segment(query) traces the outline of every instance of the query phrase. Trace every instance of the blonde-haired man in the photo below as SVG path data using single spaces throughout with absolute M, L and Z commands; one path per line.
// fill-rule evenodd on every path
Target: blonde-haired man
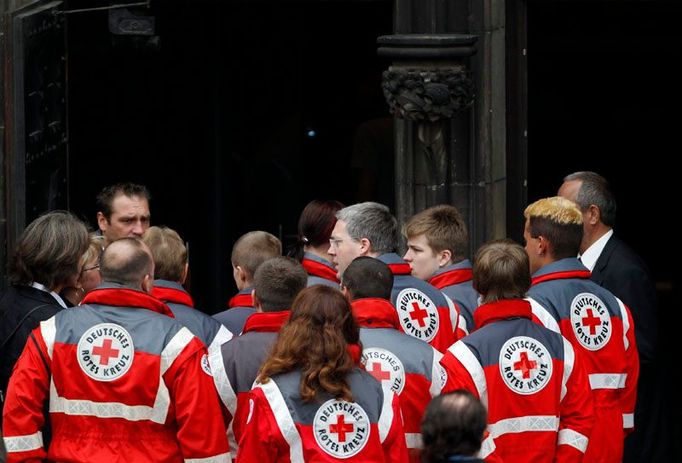
M 597 426 L 593 430 L 585 455 L 584 461 L 621 462 L 623 455 L 623 441 L 625 434 L 631 432 L 633 427 L 639 364 L 632 317 L 628 308 L 610 292 L 590 280 L 590 272 L 577 258 L 583 231 L 583 216 L 576 204 L 562 197 L 550 197 L 535 202 L 526 208 L 524 238 L 532 275 L 532 285 L 528 293 L 534 315 L 547 327 L 563 334 L 584 357 L 590 385 L 595 397 Z
M 194 307 L 194 302 L 191 296 L 183 286 L 187 278 L 189 267 L 187 248 L 184 242 L 175 230 L 170 228 L 153 226 L 146 231 L 143 240 L 151 250 L 155 266 L 155 277 L 152 295 L 167 304 L 175 317 L 182 325 L 186 327 L 206 345 L 209 355 L 218 350 L 221 345 L 233 337 L 232 333 L 219 322 Z

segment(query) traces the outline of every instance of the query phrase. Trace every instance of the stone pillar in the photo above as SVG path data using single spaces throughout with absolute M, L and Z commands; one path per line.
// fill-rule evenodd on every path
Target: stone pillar
M 504 82 L 504 35 L 501 42 L 493 44 L 485 27 L 500 18 L 490 18 L 490 13 L 494 11 L 504 19 L 504 2 L 496 0 L 471 3 L 461 0 L 395 0 L 394 35 L 378 37 L 379 55 L 392 59 L 392 65 L 384 72 L 383 89 L 389 107 L 395 118 L 395 161 L 396 215 L 401 225 L 411 215 L 433 205 L 447 203 L 456 206 L 466 218 L 470 233 L 470 254 L 487 239 L 505 235 Z M 501 82 L 488 77 L 493 67 L 502 68 Z M 500 63 L 494 65 L 492 47 L 501 46 Z M 492 88 L 493 81 L 502 88 L 501 92 Z M 495 124 L 490 122 L 495 115 Z

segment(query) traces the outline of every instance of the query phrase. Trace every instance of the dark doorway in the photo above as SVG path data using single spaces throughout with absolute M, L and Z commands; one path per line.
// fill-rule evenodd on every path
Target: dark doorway
M 675 363 L 680 352 L 678 328 L 682 320 L 679 309 L 680 277 L 676 222 L 677 206 L 675 158 L 682 150 L 679 110 L 682 104 L 682 71 L 678 64 L 682 56 L 682 32 L 677 23 L 682 14 L 682 3 L 664 1 L 529 1 L 528 6 L 528 201 L 555 195 L 564 175 L 579 170 L 593 170 L 605 176 L 611 183 L 618 201 L 616 232 L 646 260 L 655 278 L 659 297 L 659 360 L 666 370 L 666 377 L 672 378 L 671 365 Z M 660 436 L 659 449 L 666 461 L 680 461 L 679 441 Z M 668 436 L 679 436 L 679 412 L 670 413 Z M 664 399 L 670 410 L 680 410 L 667 399 L 676 394 L 670 389 Z
M 152 192 L 152 223 L 174 227 L 191 245 L 192 291 L 200 306 L 210 313 L 221 310 L 234 290 L 229 255 L 233 242 L 244 232 L 262 228 L 289 242 L 296 231 L 298 216 L 304 205 L 313 198 L 334 198 L 350 204 L 357 198 L 357 186 L 350 180 L 354 133 L 362 122 L 388 114 L 380 88 L 381 71 L 388 65 L 376 56 L 376 36 L 392 33 L 392 1 L 172 1 L 152 1 L 150 9 L 130 10 L 136 14 L 154 17 L 157 39 L 110 34 L 107 11 L 68 14 L 68 40 L 69 130 L 71 171 L 70 192 L 72 209 L 94 225 L 94 196 L 102 186 L 119 181 L 134 181 L 146 184 Z M 68 9 L 91 7 L 92 1 L 69 1 Z

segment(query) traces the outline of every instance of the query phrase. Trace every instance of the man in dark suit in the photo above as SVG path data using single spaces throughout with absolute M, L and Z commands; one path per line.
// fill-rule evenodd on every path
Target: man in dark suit
M 642 259 L 629 247 L 614 235 L 613 227 L 616 219 L 616 201 L 607 181 L 601 176 L 593 172 L 576 172 L 565 177 L 557 194 L 577 203 L 583 214 L 584 235 L 580 248 L 580 260 L 592 273 L 591 279 L 617 296 L 631 311 L 634 320 L 636 341 L 640 358 L 640 372 L 637 407 L 635 414 L 635 432 L 626 439 L 624 462 L 654 461 L 654 452 L 660 452 L 660 432 L 655 428 L 660 419 L 660 397 L 662 393 L 657 386 L 657 321 L 655 287 L 648 269 Z

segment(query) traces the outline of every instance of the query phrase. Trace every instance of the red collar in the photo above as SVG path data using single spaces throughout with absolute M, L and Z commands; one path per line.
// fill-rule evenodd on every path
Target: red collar
M 439 289 L 449 286 L 469 281 L 473 279 L 473 273 L 471 268 L 466 269 L 455 269 L 441 273 L 431 278 L 428 282 L 433 286 Z
M 315 261 L 310 259 L 304 258 L 301 263 L 304 268 L 309 275 L 320 277 L 334 282 L 339 283 L 337 276 L 337 272 L 332 268 L 320 262 Z
M 474 313 L 474 318 L 476 330 L 488 324 L 498 321 L 516 317 L 531 319 L 532 315 L 531 305 L 528 301 L 521 299 L 508 299 L 486 304 L 479 306 Z
M 396 310 L 392 304 L 387 300 L 379 298 L 365 298 L 361 299 L 355 300 L 351 303 L 352 312 L 357 324 L 361 327 L 370 328 L 392 328 L 399 329 L 400 324 Z
M 164 303 L 156 298 L 141 291 L 125 288 L 103 288 L 90 291 L 82 300 L 81 305 L 90 304 L 97 304 L 132 308 L 136 307 L 148 309 L 161 314 L 174 318 L 173 314 L 169 307 Z
M 532 278 L 531 285 L 534 285 L 543 282 L 553 280 L 563 279 L 578 278 L 589 279 L 591 276 L 591 272 L 588 270 L 570 270 L 568 271 L 562 271 L 544 274 L 534 278 Z
M 410 275 L 411 273 L 411 269 L 408 263 L 394 263 L 392 264 L 387 264 L 393 275 Z
M 272 312 L 258 312 L 254 313 L 247 318 L 241 334 L 249 332 L 279 332 L 282 326 L 288 321 L 290 314 L 289 309 L 284 311 Z
M 248 293 L 239 293 L 234 296 L 229 300 L 228 304 L 229 308 L 238 307 L 254 307 L 252 297 L 250 292 Z
M 152 295 L 158 299 L 166 303 L 173 303 L 182 304 L 190 307 L 194 307 L 193 299 L 187 292 L 174 288 L 165 287 L 161 286 L 154 286 L 152 291 Z

